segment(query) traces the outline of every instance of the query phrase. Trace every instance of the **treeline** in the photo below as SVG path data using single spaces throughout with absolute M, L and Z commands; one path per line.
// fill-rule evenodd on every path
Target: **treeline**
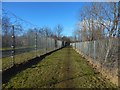
M 26 47 L 31 46 L 29 47 L 33 46 L 34 48 L 35 43 L 35 39 L 41 38 L 42 40 L 42 37 L 44 41 L 45 39 L 46 38 L 54 38 L 56 40 L 63 40 L 62 36 L 63 26 L 59 24 L 54 27 L 54 30 L 53 30 L 50 28 L 46 26 L 44 27 L 34 27 L 30 26 L 32 27 L 27 27 L 27 26 L 26 22 L 18 23 L 12 23 L 12 19 L 6 16 L 3 16 L 2 19 L 2 46 L 3 48 L 7 48 L 11 47 L 13 39 L 12 36 L 13 32 L 13 28 L 12 28 L 14 25 L 15 41 L 15 46 L 18 47 Z M 26 24 L 26 28 L 25 26 Z
M 79 16 L 79 20 L 76 25 L 76 28 L 74 32 L 74 39 L 78 41 L 89 41 L 101 39 L 112 37 L 120 37 L 120 1 L 119 3 L 117 2 L 94 2 L 92 3 L 87 3 L 81 10 Z

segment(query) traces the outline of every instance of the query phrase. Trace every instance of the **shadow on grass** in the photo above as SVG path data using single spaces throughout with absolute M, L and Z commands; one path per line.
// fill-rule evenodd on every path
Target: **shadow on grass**
M 55 50 L 51 52 L 45 54 L 39 57 L 33 58 L 34 59 L 29 60 L 26 62 L 16 65 L 15 65 L 12 67 L 2 72 L 2 82 L 3 84 L 6 83 L 13 77 L 18 73 L 28 68 L 29 68 L 33 65 L 35 65 L 41 61 L 47 56 L 58 50 L 60 49 L 58 49 L 56 50 Z M 61 49 L 63 48 L 59 48 Z
M 85 77 L 94 75 L 92 74 L 82 74 L 84 75 L 80 75 L 67 78 L 59 81 L 55 80 L 55 79 L 49 82 L 43 84 L 39 87 L 49 86 L 52 86 L 53 85 L 65 82 L 76 79 L 77 78 Z M 67 87 L 66 86 L 66 88 L 67 88 Z

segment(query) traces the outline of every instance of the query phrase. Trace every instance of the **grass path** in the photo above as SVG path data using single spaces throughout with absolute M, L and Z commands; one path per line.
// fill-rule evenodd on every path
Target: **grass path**
M 4 84 L 3 83 L 3 88 L 104 88 L 109 87 L 107 88 L 116 87 L 108 81 L 103 79 L 100 75 L 95 73 L 91 66 L 87 65 L 87 63 L 85 59 L 83 58 L 71 48 L 67 47 L 57 51 L 46 57 L 40 62 L 38 64 L 34 65 L 31 67 L 24 70 L 16 75 L 10 79 L 8 83 Z

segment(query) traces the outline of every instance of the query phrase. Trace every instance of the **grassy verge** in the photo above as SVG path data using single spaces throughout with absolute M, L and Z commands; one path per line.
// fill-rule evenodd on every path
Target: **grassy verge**
M 96 74 L 92 68 L 93 67 L 88 66 L 86 60 L 83 58 L 72 49 L 70 48 L 65 48 L 60 50 L 56 52 L 55 52 L 50 55 L 46 57 L 40 62 L 38 64 L 34 65 L 31 67 L 24 70 L 17 74 L 9 80 L 9 82 L 2 85 L 4 89 L 5 88 L 107 88 L 105 87 L 111 88 L 116 86 L 114 85 L 107 80 L 105 80 L 98 74 Z
M 29 46 L 27 47 L 17 47 L 14 49 L 19 49 L 30 48 L 35 48 L 33 46 Z M 0 50 L 4 50 L 2 51 L 7 50 L 12 50 L 12 48 L 11 47 L 7 48 L 3 47 L 4 48 L 0 48 Z
M 40 56 L 41 54 L 45 53 L 45 50 L 43 49 L 39 50 L 37 50 L 37 54 L 35 50 L 34 51 L 26 52 L 21 54 L 15 55 L 15 60 L 14 62 L 12 58 L 13 57 L 10 57 L 2 58 L 2 69 L 4 70 L 10 68 L 12 65 L 13 67 L 13 62 L 16 64 L 19 64 L 27 61 L 36 57 L 36 56 Z

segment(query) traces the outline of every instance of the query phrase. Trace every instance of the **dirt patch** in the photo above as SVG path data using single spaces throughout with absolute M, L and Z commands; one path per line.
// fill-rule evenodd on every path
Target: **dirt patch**
M 71 62 L 72 64 L 71 59 L 71 55 L 70 48 L 67 48 L 66 53 L 64 56 L 64 59 L 63 66 L 64 64 L 63 68 L 64 78 L 65 78 L 67 82 L 65 84 L 66 89 L 67 88 L 71 88 L 73 84 L 71 83 L 74 83 L 69 81 L 71 77 L 70 77 L 72 73 L 72 69 Z

